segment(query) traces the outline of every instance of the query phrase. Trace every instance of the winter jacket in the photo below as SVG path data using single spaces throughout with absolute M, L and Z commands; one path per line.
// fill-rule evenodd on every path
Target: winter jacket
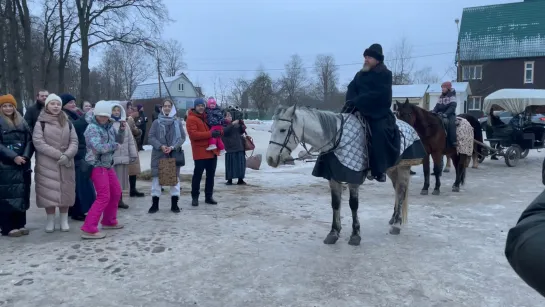
M 376 67 L 366 72 L 360 70 L 355 76 L 348 86 L 346 97 L 346 103 L 345 108 L 354 107 L 363 115 L 371 120 L 384 118 L 391 113 L 392 97 L 392 74 L 383 63 L 379 63 Z
M 40 114 L 43 109 L 44 105 L 40 102 L 36 100 L 35 104 L 27 108 L 25 113 L 24 118 L 32 132 Z
M 545 191 L 543 191 L 525 210 L 521 215 L 516 226 L 510 229 L 507 236 L 505 250 L 505 254 L 509 263 L 517 274 L 530 286 L 540 293 L 543 297 L 545 294 L 545 257 Z
M 444 115 L 446 117 L 450 117 L 455 116 L 456 112 L 456 108 L 457 104 L 456 99 L 456 93 L 454 89 L 450 89 L 446 94 L 441 94 L 441 95 L 438 99 L 438 101 L 434 108 L 432 112 L 436 113 L 440 113 Z
M 4 119 L 0 118 L 0 208 L 0 212 L 11 212 L 15 211 L 20 212 L 28 210 L 30 202 L 31 170 L 31 158 L 33 154 L 32 136 L 29 128 L 25 121 L 16 126 L 11 126 Z M 18 156 L 26 158 L 26 164 L 19 166 L 13 160 Z
M 33 141 L 36 151 L 35 182 L 36 200 L 38 208 L 65 207 L 72 207 L 75 201 L 75 171 L 74 158 L 77 153 L 78 147 L 78 141 L 75 129 L 70 129 L 70 123 L 68 119 L 63 128 L 59 125 L 58 116 L 67 116 L 62 112 L 57 115 L 46 113 L 44 109 L 38 118 L 37 125 L 33 132 Z M 59 166 L 58 161 L 63 154 L 71 160 L 71 166 Z M 43 130 L 40 121 L 44 124 Z
M 87 150 L 85 158 L 86 162 L 96 167 L 112 168 L 113 164 L 113 157 L 118 143 L 121 144 L 124 142 L 125 134 L 125 130 L 120 130 L 116 133 L 111 121 L 103 125 L 98 124 L 92 111 L 88 111 L 85 116 L 86 119 L 89 124 L 84 133 L 87 146 Z
M 63 110 L 68 117 L 72 123 L 74 129 L 75 129 L 78 139 L 78 152 L 74 158 L 77 166 L 80 161 L 85 158 L 86 150 L 86 144 L 85 140 L 84 133 L 88 125 L 88 124 L 83 113 L 80 115 L 74 112 L 66 110 Z
M 207 123 L 210 127 L 215 126 L 223 126 L 225 121 L 224 122 L 224 118 L 223 111 L 218 107 L 212 109 L 211 108 L 207 108 L 205 109 L 206 115 L 206 119 Z
M 143 134 L 141 130 L 137 128 L 136 124 L 133 118 L 129 116 L 127 119 L 127 123 L 128 127 L 130 130 L 136 143 L 137 145 L 142 135 Z M 138 151 L 137 147 L 136 149 L 136 156 L 137 156 L 136 160 L 132 163 L 130 163 L 128 171 L 129 172 L 129 176 L 139 175 L 141 173 L 141 169 Z
M 158 119 L 153 122 L 149 132 L 148 139 L 148 143 L 153 147 L 151 159 L 151 165 L 152 177 L 158 177 L 159 160 L 163 159 L 167 157 L 160 149 L 161 146 L 171 146 L 175 149 L 181 148 L 186 139 L 186 134 L 184 130 L 183 124 L 181 120 L 177 119 L 172 125 L 166 127 L 166 133 L 164 138 L 160 138 L 160 124 Z M 167 139 L 172 139 L 175 134 L 175 126 L 173 125 L 178 125 L 181 135 L 181 141 L 177 144 L 168 144 Z M 181 167 L 177 167 L 177 173 L 178 175 Z
M 122 141 L 114 153 L 113 158 L 113 165 L 125 165 L 130 164 L 131 160 L 133 163 L 137 157 L 137 150 L 135 141 L 132 133 L 126 132 L 124 135 L 123 143 Z M 118 133 L 122 121 L 126 121 L 127 118 L 125 110 L 123 106 L 119 104 L 112 104 L 112 107 L 118 105 L 121 109 L 121 121 L 114 121 L 112 124 L 116 134 Z M 128 124 L 126 129 L 130 128 Z
M 189 109 L 186 124 L 187 133 L 191 142 L 193 158 L 195 160 L 211 159 L 218 155 L 218 150 L 208 151 L 205 149 L 209 146 L 208 141 L 211 137 L 211 132 L 209 127 L 206 123 L 206 113 L 200 114 L 194 111 L 194 109 Z
M 224 134 L 222 138 L 225 148 L 226 153 L 245 152 L 243 137 L 242 136 L 245 132 L 245 128 L 244 124 L 229 124 L 224 128 Z

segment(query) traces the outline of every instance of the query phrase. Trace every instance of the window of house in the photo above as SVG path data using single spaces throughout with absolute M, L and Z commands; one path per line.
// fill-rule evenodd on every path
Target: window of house
M 476 110 L 480 111 L 481 109 L 481 107 L 482 97 L 478 96 L 469 97 L 469 98 L 467 102 L 467 111 Z
M 482 65 L 470 65 L 466 66 L 463 66 L 463 79 L 464 81 L 471 80 L 481 80 L 482 78 Z
M 534 63 L 533 61 L 531 62 L 525 62 L 524 65 L 524 83 L 526 84 L 533 83 L 534 73 Z
M 178 91 L 184 91 L 184 84 L 183 83 L 179 83 L 178 86 Z

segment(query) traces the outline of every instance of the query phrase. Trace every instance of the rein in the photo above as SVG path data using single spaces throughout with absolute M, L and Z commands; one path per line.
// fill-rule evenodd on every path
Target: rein
M 293 127 L 293 119 L 284 119 L 280 118 L 276 120 L 283 121 L 291 123 L 290 124 L 286 137 L 283 143 L 278 143 L 273 141 L 269 141 L 269 144 L 273 144 L 277 145 L 281 147 L 279 154 L 280 155 L 285 148 L 289 153 L 291 157 L 292 151 L 287 145 L 291 136 L 293 135 L 294 139 L 297 143 L 303 147 L 307 154 L 313 157 L 318 157 L 332 152 L 338 149 L 342 136 L 344 128 L 345 120 L 344 116 L 341 114 L 339 114 L 341 120 L 341 124 L 340 128 L 337 132 L 333 138 L 324 145 L 316 150 L 314 151 L 319 151 L 329 145 L 333 143 L 333 147 L 329 150 L 325 152 L 321 152 L 316 155 L 311 153 L 307 147 L 304 141 L 304 128 L 305 126 L 303 122 L 303 130 L 302 135 L 300 140 L 295 134 Z M 303 158 L 293 158 L 285 160 L 287 161 L 306 160 Z

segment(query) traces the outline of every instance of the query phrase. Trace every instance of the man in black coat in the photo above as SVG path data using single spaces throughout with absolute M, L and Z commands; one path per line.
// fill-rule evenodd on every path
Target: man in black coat
M 37 95 L 35 104 L 27 108 L 25 113 L 24 116 L 24 120 L 26 121 L 32 132 L 37 121 L 39 115 L 45 104 L 45 100 L 46 100 L 49 94 L 47 90 L 40 90 Z
M 372 137 L 369 150 L 371 175 L 368 179 L 374 179 L 380 182 L 386 182 L 386 170 L 395 165 L 399 157 L 400 145 L 400 136 L 395 117 L 391 110 L 392 100 L 392 73 L 387 68 L 383 62 L 384 58 L 381 45 L 377 44 L 373 44 L 363 53 L 365 61 L 364 66 L 355 76 L 348 87 L 346 97 L 346 102 L 342 112 L 351 112 L 358 111 L 367 121 L 370 127 Z
M 545 191 L 543 191 L 526 209 L 519 218 L 517 225 L 509 230 L 506 241 L 505 254 L 509 263 L 515 271 L 527 284 L 545 297 L 545 197 Z M 545 175 L 543 178 L 543 184 L 545 184 Z

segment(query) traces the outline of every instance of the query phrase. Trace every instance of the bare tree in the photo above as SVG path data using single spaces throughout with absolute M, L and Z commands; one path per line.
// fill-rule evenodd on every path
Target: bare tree
M 224 83 L 220 77 L 215 77 L 214 80 L 214 96 L 215 98 L 221 106 L 225 106 L 224 105 L 229 103 L 229 98 L 227 93 L 228 89 L 228 85 Z
M 159 56 L 162 66 L 162 70 L 166 77 L 176 76 L 178 72 L 186 68 L 187 66 L 183 59 L 184 54 L 184 50 L 180 42 L 174 39 L 169 39 L 160 44 Z
M 321 54 L 316 57 L 314 70 L 316 75 L 315 90 L 315 96 L 320 100 L 326 104 L 331 100 L 333 96 L 337 91 L 337 85 L 339 81 L 338 71 L 338 67 L 336 66 L 334 57 L 331 55 L 327 55 Z
M 6 22 L 7 19 L 6 14 L 6 0 L 0 0 L 0 93 L 6 93 L 8 88 L 8 79 L 6 61 L 6 51 L 5 47 L 8 37 L 9 37 L 8 26 Z
M 24 73 L 24 82 L 26 94 L 25 97 L 33 97 L 34 93 L 33 76 L 33 65 L 32 67 L 33 59 L 32 36 L 31 19 L 30 12 L 28 6 L 27 0 L 13 0 L 17 8 L 17 15 L 19 18 L 20 24 L 22 28 L 23 38 L 23 42 L 21 43 L 22 55 L 22 65 Z M 26 106 L 26 100 L 25 103 Z
M 81 49 L 80 69 L 81 73 L 81 81 L 80 100 L 87 100 L 89 93 L 89 63 L 90 49 L 99 45 L 117 42 L 124 44 L 131 44 L 140 45 L 147 41 L 151 41 L 153 36 L 160 32 L 163 23 L 168 21 L 168 13 L 164 5 L 162 0 L 103 0 L 99 1 L 91 0 L 75 0 L 78 14 L 78 18 Z
M 411 58 L 412 56 L 412 47 L 408 41 L 407 37 L 402 37 L 400 41 L 395 45 L 393 51 L 386 58 L 386 63 L 389 68 L 392 72 L 393 78 L 393 84 L 396 85 L 410 84 L 412 82 L 411 78 L 414 67 L 414 64 Z
M 50 0 L 57 2 L 58 14 L 57 16 L 58 20 L 58 25 L 60 32 L 59 39 L 57 72 L 58 74 L 58 92 L 65 92 L 65 73 L 68 62 L 71 57 L 71 53 L 73 45 L 79 42 L 78 29 L 80 28 L 78 16 L 78 12 L 72 0 Z
M 20 31 L 17 16 L 17 9 L 14 0 L 7 0 L 5 4 L 3 14 L 7 21 L 7 29 L 8 35 L 6 35 L 6 61 L 8 64 L 7 71 L 9 75 L 8 90 L 16 99 L 18 103 L 18 109 L 22 111 L 23 102 L 22 83 L 20 79 L 19 53 Z
M 274 100 L 274 93 L 272 77 L 268 74 L 261 70 L 252 82 L 249 91 L 249 97 L 254 105 L 258 112 L 258 117 L 261 118 L 272 107 Z
M 424 84 L 437 83 L 440 81 L 440 77 L 436 74 L 433 71 L 431 67 L 424 67 L 414 73 L 412 78 L 414 83 L 420 84 Z
M 248 81 L 240 78 L 239 79 L 233 80 L 230 93 L 230 100 L 233 105 L 239 106 L 246 109 L 249 105 L 249 90 L 252 83 Z
M 302 58 L 299 55 L 295 54 L 291 56 L 291 57 L 289 62 L 285 64 L 285 71 L 279 81 L 280 93 L 286 105 L 294 105 L 299 99 L 303 93 L 304 89 L 307 84 L 307 77 Z

